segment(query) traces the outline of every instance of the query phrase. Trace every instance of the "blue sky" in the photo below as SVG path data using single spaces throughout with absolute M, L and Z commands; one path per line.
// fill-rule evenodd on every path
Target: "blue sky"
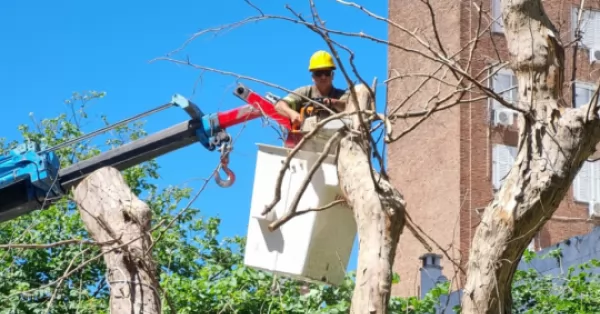
M 196 31 L 240 20 L 257 13 L 242 0 L 202 1 L 138 1 L 39 1 L 31 2 L 5 0 L 0 2 L 0 40 L 4 48 L 0 52 L 0 137 L 21 140 L 17 130 L 18 124 L 31 124 L 29 113 L 33 112 L 38 120 L 57 116 L 68 109 L 63 102 L 74 92 L 90 90 L 105 91 L 108 95 L 88 108 L 92 115 L 106 114 L 112 122 L 124 119 L 167 102 L 175 92 L 189 97 L 207 113 L 244 105 L 232 92 L 237 78 L 214 73 L 204 73 L 198 83 L 200 71 L 165 61 L 149 62 L 177 48 Z M 311 83 L 307 69 L 309 56 L 315 51 L 329 48 L 319 36 L 304 26 L 282 21 L 268 20 L 245 25 L 218 35 L 205 35 L 190 44 L 173 58 L 189 58 L 193 63 L 254 77 L 290 89 Z M 255 120 L 242 127 L 231 128 L 229 132 L 238 137 L 231 155 L 230 167 L 236 172 L 237 181 L 231 188 L 223 189 L 212 183 L 194 204 L 207 216 L 217 215 L 222 218 L 221 233 L 226 236 L 246 234 L 256 158 L 256 143 L 278 144 L 275 132 Z M 162 177 L 158 182 L 163 187 L 170 185 L 200 186 L 203 178 L 208 177 L 218 161 L 218 153 L 206 151 L 198 144 L 159 158 Z M 357 9 L 342 5 L 333 0 L 316 1 L 319 12 L 330 28 L 352 32 L 364 32 L 383 39 L 387 39 L 387 24 L 368 17 Z M 370 83 L 375 75 L 380 83 L 377 90 L 379 111 L 385 99 L 385 86 L 381 83 L 386 77 L 387 51 L 385 46 L 362 39 L 344 37 L 339 40 L 355 52 L 355 62 L 361 75 Z M 253 2 L 267 14 L 291 16 L 284 6 L 288 3 L 295 11 L 310 19 L 308 0 L 280 1 L 257 0 Z M 174 108 L 144 119 L 148 132 L 155 132 L 188 119 L 184 113 Z M 364 1 L 358 2 L 379 15 L 387 16 L 387 1 Z M 262 93 L 269 91 L 282 96 L 285 92 L 253 82 L 241 81 L 248 86 Z M 347 86 L 338 70 L 335 83 L 339 87 Z M 348 268 L 356 268 L 356 245 Z M 98 125 L 86 127 L 85 132 L 93 131 Z M 344 63 L 348 65 L 347 54 L 343 52 Z

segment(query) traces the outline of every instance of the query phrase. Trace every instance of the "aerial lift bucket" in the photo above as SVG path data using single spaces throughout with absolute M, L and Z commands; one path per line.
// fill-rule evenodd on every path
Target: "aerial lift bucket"
M 324 210 L 312 211 L 296 216 L 276 230 L 269 232 L 268 225 L 288 212 L 297 192 L 321 153 L 331 131 L 340 127 L 339 122 L 329 123 L 329 128 L 325 127 L 315 139 L 309 141 L 292 159 L 283 179 L 281 187 L 281 199 L 268 215 L 261 215 L 265 207 L 274 200 L 277 178 L 292 148 L 288 148 L 263 144 L 258 144 L 258 150 L 245 253 L 245 265 L 254 268 L 309 282 L 338 285 L 343 281 L 356 235 L 357 229 L 352 210 L 344 203 L 333 206 Z M 339 185 L 334 157 L 335 148 L 332 148 L 328 156 L 316 171 L 301 198 L 296 212 L 319 208 L 343 197 Z

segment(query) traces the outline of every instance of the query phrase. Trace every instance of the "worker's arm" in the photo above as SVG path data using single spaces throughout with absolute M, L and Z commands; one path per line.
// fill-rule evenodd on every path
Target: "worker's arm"
M 295 90 L 278 101 L 275 105 L 276 111 L 286 117 L 291 118 L 292 122 L 296 122 L 295 120 L 299 119 L 299 110 L 298 105 L 299 107 L 303 100 L 300 95 L 306 95 L 306 87 L 300 87 Z
M 294 110 L 292 109 L 290 105 L 287 101 L 282 99 L 278 101 L 275 105 L 275 107 L 276 111 L 282 115 L 291 119 L 295 114 L 299 114 Z

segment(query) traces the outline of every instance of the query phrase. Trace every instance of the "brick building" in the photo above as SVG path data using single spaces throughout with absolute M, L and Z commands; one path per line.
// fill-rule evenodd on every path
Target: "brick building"
M 475 90 L 462 98 L 471 101 L 434 114 L 417 128 L 388 147 L 390 173 L 393 183 L 405 196 L 409 205 L 409 214 L 449 255 L 436 248 L 436 253 L 443 254 L 444 275 L 460 289 L 463 279 L 454 265 L 467 262 L 470 243 L 479 220 L 479 213 L 494 197 L 495 191 L 510 168 L 516 151 L 517 139 L 517 118 L 511 110 L 498 105 L 490 99 L 483 99 L 479 91 Z M 499 0 L 485 0 L 481 2 L 449 0 L 445 1 L 432 1 L 440 40 L 449 54 L 454 54 L 474 40 L 478 29 L 487 30 L 480 38 L 471 58 L 469 49 L 463 49 L 459 56 L 464 69 L 471 59 L 470 74 L 497 91 L 502 91 L 515 86 L 515 80 L 509 68 L 500 69 L 489 81 L 484 78 L 492 73 L 489 67 L 500 60 L 509 60 L 499 9 Z M 433 73 L 440 65 L 414 53 L 390 47 L 388 53 L 389 84 L 387 98 L 390 109 L 403 102 L 401 111 L 431 108 L 436 92 L 440 93 L 437 99 L 445 97 L 456 88 L 431 80 L 425 83 L 423 76 L 413 75 Z M 534 239 L 531 248 L 537 250 L 557 243 L 565 239 L 590 232 L 594 225 L 581 220 L 588 218 L 590 202 L 600 199 L 600 163 L 587 162 L 553 218 Z M 573 46 L 566 48 L 566 61 L 564 94 L 567 101 L 571 98 L 570 83 L 576 83 L 576 106 L 588 102 L 594 81 L 598 79 L 598 67 L 590 62 L 600 54 L 600 11 L 585 11 L 582 27 L 584 33 L 577 54 L 577 78 L 572 81 L 573 61 Z M 418 295 L 420 256 L 426 251 L 410 232 L 405 231 L 401 238 L 394 268 L 401 278 L 400 284 L 394 286 L 393 295 Z M 421 1 L 395 0 L 389 2 L 389 18 L 410 31 L 418 29 L 434 47 L 436 40 L 427 6 Z M 573 41 L 579 2 L 549 0 L 543 2 L 547 13 L 560 31 L 562 43 L 566 45 Z M 431 55 L 411 35 L 397 27 L 389 26 L 389 41 Z M 437 78 L 451 83 L 456 81 L 448 70 L 435 73 Z M 515 90 L 502 94 L 508 102 L 519 95 Z M 397 133 L 415 121 L 398 122 Z M 586 8 L 600 4 L 585 2 Z M 484 15 L 480 18 L 479 5 Z

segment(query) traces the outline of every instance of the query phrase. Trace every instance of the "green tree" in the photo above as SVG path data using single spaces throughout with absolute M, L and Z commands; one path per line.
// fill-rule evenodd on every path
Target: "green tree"
M 534 269 L 517 270 L 513 281 L 512 296 L 514 301 L 513 308 L 514 313 L 528 314 L 539 313 L 567 313 L 578 314 L 600 312 L 600 275 L 591 270 L 600 266 L 600 261 L 592 259 L 577 266 L 571 266 L 566 269 L 560 269 L 560 275 L 543 275 Z M 561 260 L 562 256 L 560 249 L 555 249 L 544 255 L 538 255 L 529 251 L 524 252 L 523 260 L 527 262 L 536 257 Z

